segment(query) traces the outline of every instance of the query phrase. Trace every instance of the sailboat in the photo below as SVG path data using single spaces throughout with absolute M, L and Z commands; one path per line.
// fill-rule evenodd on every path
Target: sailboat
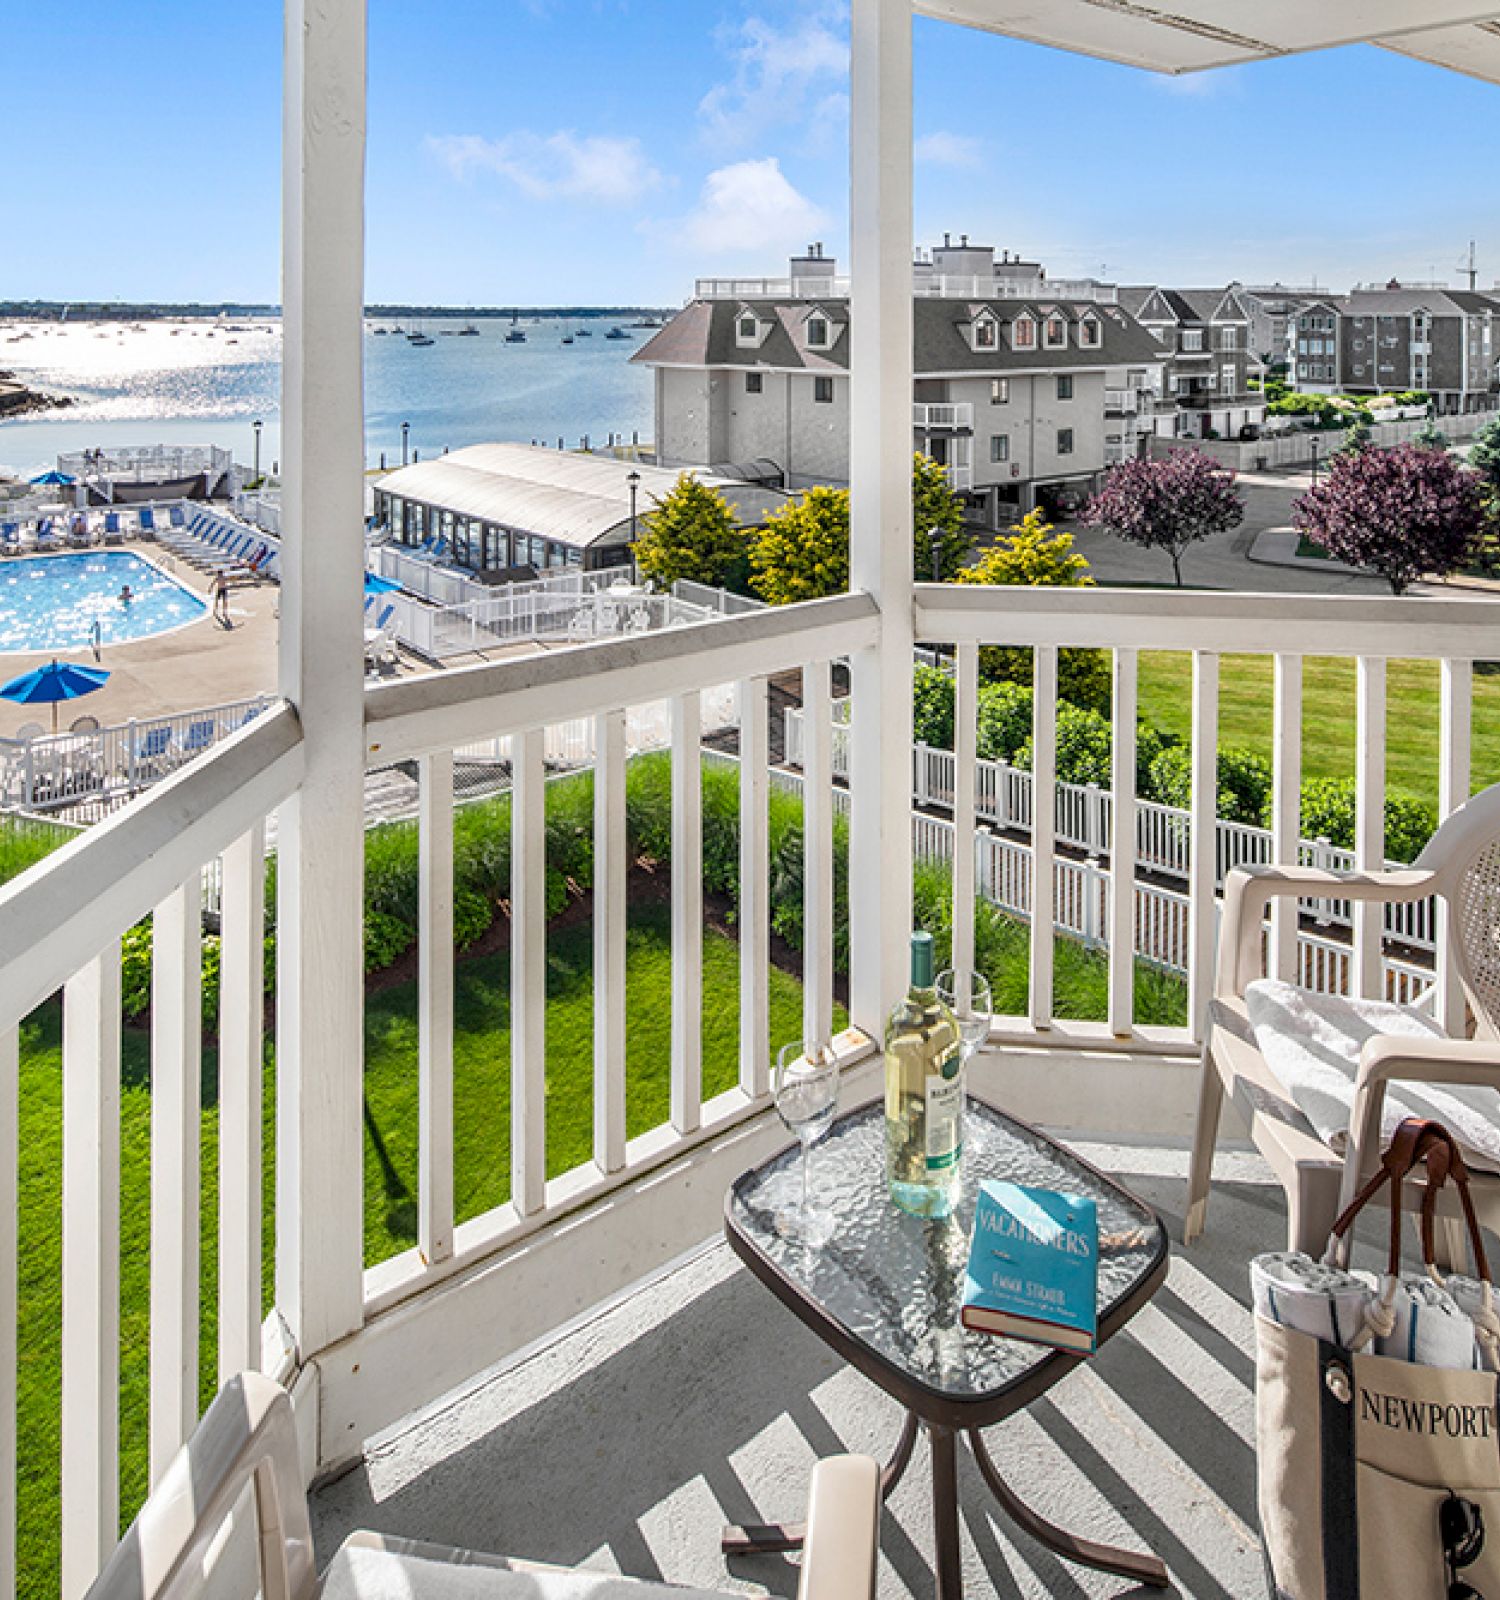
M 408 344 L 420 347 L 433 345 L 435 341 L 422 329 L 420 322 L 418 322 L 411 333 L 407 334 Z
M 515 312 L 513 316 L 511 327 L 505 336 L 505 342 L 513 344 L 527 343 L 527 335 L 520 327 L 519 313 Z

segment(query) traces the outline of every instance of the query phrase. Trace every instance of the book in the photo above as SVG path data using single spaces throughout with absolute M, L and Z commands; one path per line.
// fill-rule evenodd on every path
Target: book
M 1095 1202 L 1083 1196 L 986 1179 L 980 1184 L 960 1318 L 965 1327 L 1086 1354 L 1093 1354 L 1097 1343 L 1098 1220 Z

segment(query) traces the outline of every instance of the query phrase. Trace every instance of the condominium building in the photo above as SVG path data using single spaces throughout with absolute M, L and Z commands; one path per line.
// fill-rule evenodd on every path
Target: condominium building
M 1239 438 L 1265 421 L 1265 403 L 1259 388 L 1252 390 L 1247 381 L 1252 370 L 1263 375 L 1266 363 L 1251 350 L 1251 312 L 1235 288 L 1181 289 L 1158 286 L 1132 286 L 1119 289 L 1120 302 L 1156 340 L 1165 357 L 1165 399 L 1172 404 L 1158 409 L 1153 430 L 1161 436 L 1183 438 Z
M 1111 461 L 1136 452 L 1142 417 L 1149 418 L 1161 389 L 1161 349 L 1106 284 L 1050 280 L 1039 265 L 950 238 L 914 263 L 915 361 L 913 445 L 942 463 L 977 515 L 1001 527 L 1040 501 L 1054 505 L 1088 489 Z M 733 463 L 774 463 L 786 487 L 847 483 L 849 475 L 850 301 L 835 262 L 816 246 L 792 261 L 787 279 L 700 280 L 694 299 L 633 358 L 655 371 L 657 460 L 668 467 L 710 467 L 729 474 Z
M 1439 412 L 1452 413 L 1489 409 L 1500 403 L 1500 297 L 1475 291 L 1392 285 L 1378 289 L 1357 289 L 1333 306 L 1338 321 L 1336 387 L 1359 394 L 1415 390 L 1430 392 Z

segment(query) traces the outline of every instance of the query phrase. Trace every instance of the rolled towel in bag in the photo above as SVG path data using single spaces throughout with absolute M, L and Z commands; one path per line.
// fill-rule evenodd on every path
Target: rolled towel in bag
M 1408 1273 L 1398 1279 L 1392 1306 L 1394 1322 L 1391 1332 L 1374 1340 L 1376 1354 L 1430 1367 L 1469 1371 L 1478 1366 L 1474 1323 L 1447 1290 L 1426 1274 Z
M 1370 1283 L 1351 1273 L 1316 1261 L 1302 1252 L 1278 1252 L 1259 1255 L 1251 1261 L 1251 1286 L 1255 1312 L 1274 1323 L 1347 1348 L 1360 1333 L 1375 1295 Z
M 1474 1323 L 1481 1367 L 1493 1371 L 1500 1370 L 1500 1304 L 1492 1289 L 1486 1294 L 1487 1286 L 1477 1279 L 1456 1274 L 1445 1279 L 1445 1286 L 1459 1308 Z

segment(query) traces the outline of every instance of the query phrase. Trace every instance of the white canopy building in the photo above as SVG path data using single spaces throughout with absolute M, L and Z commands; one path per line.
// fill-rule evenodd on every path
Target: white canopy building
M 375 489 L 376 516 L 404 545 L 431 546 L 459 565 L 490 572 L 607 567 L 624 561 L 634 536 L 633 523 L 674 487 L 679 471 L 523 444 L 490 443 L 467 447 L 441 457 L 400 468 L 381 479 Z M 787 498 L 777 489 L 697 471 L 694 477 L 722 491 L 743 525 L 755 525 Z

